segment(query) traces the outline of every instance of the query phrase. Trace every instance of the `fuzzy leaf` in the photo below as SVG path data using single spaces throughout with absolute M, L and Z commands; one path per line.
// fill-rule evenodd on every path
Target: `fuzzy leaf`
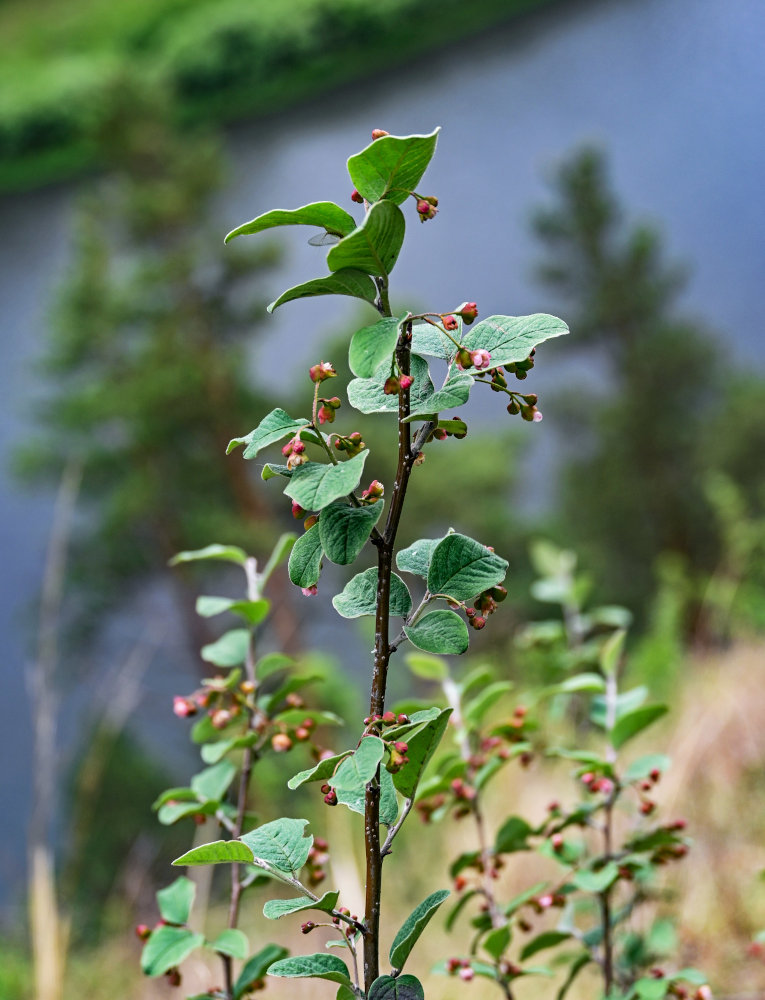
M 376 503 L 361 507 L 355 507 L 343 502 L 334 503 L 323 509 L 318 525 L 322 547 L 329 560 L 336 564 L 347 565 L 354 562 L 369 537 L 371 531 L 381 516 L 384 505 L 381 500 Z
M 433 551 L 427 579 L 428 590 L 433 594 L 447 594 L 457 600 L 470 600 L 482 592 L 501 583 L 507 574 L 508 563 L 477 541 L 459 533 L 452 533 L 443 538 Z
M 528 357 L 532 349 L 542 342 L 568 333 L 570 328 L 561 320 L 548 314 L 535 314 L 521 317 L 491 316 L 475 324 L 465 335 L 462 342 L 465 348 L 471 351 L 480 348 L 488 350 L 491 356 L 491 365 L 494 367 L 524 360 Z
M 401 137 L 389 135 L 372 141 L 365 149 L 348 159 L 348 172 L 355 187 L 366 200 L 374 202 L 384 198 L 399 205 L 415 190 L 435 152 L 439 127 L 431 133 Z
M 451 409 L 465 404 L 468 400 L 474 381 L 469 374 L 456 371 L 448 378 L 443 387 L 418 404 L 416 408 L 412 405 L 408 421 L 420 420 L 430 416 L 434 416 L 446 409 Z
M 408 746 L 407 755 L 409 762 L 393 775 L 393 783 L 397 791 L 407 798 L 412 798 L 426 768 L 445 733 L 452 709 L 445 709 L 433 720 L 427 723 L 423 728 L 407 739 Z
M 360 378 L 352 380 L 347 386 L 347 395 L 349 403 L 360 412 L 366 414 L 382 412 L 398 413 L 398 394 L 386 395 L 384 391 L 384 383 L 391 373 L 389 361 L 383 360 L 370 378 Z M 426 399 L 432 396 L 434 389 L 426 360 L 413 353 L 411 357 L 410 372 L 414 380 L 409 392 L 411 408 L 418 409 Z
M 163 925 L 153 930 L 143 949 L 141 957 L 141 967 L 144 974 L 154 977 L 162 975 L 170 969 L 178 965 L 193 951 L 204 944 L 204 935 L 191 932 L 188 928 Z
M 271 964 L 289 955 L 286 948 L 270 943 L 249 959 L 243 968 L 234 986 L 234 1000 L 240 1000 L 243 995 L 249 992 L 254 983 L 264 978 Z
M 412 673 L 416 676 L 426 680 L 443 681 L 448 677 L 448 669 L 446 663 L 438 657 L 425 655 L 416 653 L 410 653 L 405 658 L 405 662 Z
M 254 857 L 263 861 L 271 868 L 279 872 L 293 876 L 299 872 L 305 864 L 313 842 L 313 837 L 304 833 L 309 821 L 302 819 L 281 818 L 242 835 L 241 840 L 251 850 Z
M 217 560 L 234 562 L 242 566 L 246 563 L 247 553 L 239 547 L 216 544 L 211 544 L 201 549 L 184 551 L 177 554 L 168 562 L 170 566 L 196 561 L 211 560 Z
M 240 862 L 253 863 L 253 853 L 245 844 L 238 840 L 221 841 L 204 844 L 192 849 L 171 863 L 176 866 L 192 866 L 208 864 Z
M 511 931 L 509 925 L 506 924 L 491 931 L 484 939 L 482 945 L 484 949 L 495 961 L 499 960 L 510 943 L 511 937 Z
M 226 668 L 238 666 L 245 662 L 250 640 L 250 633 L 248 629 L 241 628 L 227 631 L 216 641 L 201 648 L 200 654 L 202 659 L 217 666 Z
M 226 955 L 241 960 L 246 960 L 249 950 L 249 944 L 246 936 L 241 930 L 234 928 L 230 928 L 221 932 L 215 940 L 209 944 L 212 949 L 220 954 Z
M 385 752 L 385 745 L 379 737 L 367 736 L 361 740 L 357 749 L 350 755 L 344 759 L 333 776 L 327 778 L 327 783 L 337 790 L 353 791 L 359 789 L 363 790 L 374 777 Z
M 315 279 L 292 287 L 284 292 L 266 308 L 270 314 L 282 304 L 301 298 L 335 294 L 360 298 L 374 304 L 377 293 L 377 289 L 371 277 L 366 272 L 353 268 L 344 268 L 326 277 Z
M 327 256 L 329 270 L 334 272 L 350 268 L 359 270 L 374 276 L 385 277 L 392 271 L 402 246 L 405 233 L 405 219 L 400 209 L 390 201 L 373 204 L 359 226 L 351 233 L 331 248 Z
M 287 436 L 291 436 L 309 424 L 308 420 L 303 418 L 293 419 L 283 409 L 275 408 L 261 420 L 260 424 L 247 435 L 232 439 L 227 446 L 226 455 L 241 445 L 245 446 L 243 457 L 247 459 L 252 459 L 264 448 L 278 441 Z
M 187 923 L 196 891 L 196 886 L 191 880 L 184 876 L 180 876 L 170 885 L 156 893 L 157 902 L 162 919 L 169 924 L 183 925 Z
M 448 360 L 452 359 L 456 351 L 454 344 L 442 331 L 428 323 L 414 323 L 412 334 L 412 351 L 419 354 L 436 357 L 442 360 Z M 458 317 L 458 329 L 451 333 L 458 342 L 461 338 L 462 322 Z
M 288 566 L 288 572 L 291 582 L 298 587 L 307 588 L 314 586 L 319 578 L 323 553 L 318 524 L 314 524 L 307 532 L 298 538 L 291 551 Z
M 508 853 L 530 849 L 527 839 L 533 832 L 532 828 L 523 818 L 516 816 L 510 816 L 503 824 L 498 831 L 496 836 L 495 849 L 496 854 Z
M 344 236 L 353 231 L 356 225 L 355 219 L 341 207 L 331 202 L 317 202 L 306 205 L 294 210 L 275 209 L 260 215 L 249 222 L 243 224 L 228 233 L 225 238 L 225 243 L 241 235 L 252 235 L 271 228 L 289 225 L 307 225 L 319 227 L 334 235 Z
M 571 937 L 571 933 L 560 931 L 547 931 L 538 935 L 528 942 L 523 948 L 520 955 L 522 962 L 543 950 L 557 945 Z
M 281 960 L 271 965 L 268 971 L 270 975 L 278 977 L 297 978 L 317 978 L 331 981 L 351 987 L 347 966 L 342 960 L 332 955 L 319 953 L 313 955 L 292 957 Z
M 421 983 L 414 976 L 405 974 L 396 978 L 386 975 L 381 976 L 372 983 L 368 996 L 368 1000 L 424 1000 L 424 990 Z
M 668 711 L 668 706 L 661 704 L 640 707 L 621 716 L 616 723 L 611 733 L 611 741 L 615 749 L 619 749 L 629 740 L 641 732 Z
M 570 880 L 573 885 L 585 892 L 592 893 L 600 893 L 606 890 L 619 876 L 618 865 L 614 862 L 609 862 L 597 871 L 583 870 L 576 872 Z
M 284 491 L 286 495 L 295 500 L 306 510 L 320 511 L 331 503 L 351 493 L 358 486 L 368 454 L 366 449 L 354 457 L 335 465 L 316 462 L 308 462 L 298 466 L 293 472 L 292 478 Z
M 439 890 L 429 896 L 413 910 L 396 935 L 391 946 L 389 957 L 394 969 L 402 969 L 412 949 L 424 930 L 428 922 L 450 894 L 448 890 Z
M 287 784 L 289 788 L 293 790 L 307 782 L 320 780 L 325 781 L 332 776 L 339 763 L 352 751 L 346 751 L 342 753 L 322 760 L 313 767 L 302 771 L 290 778 Z
M 442 609 L 427 614 L 413 625 L 404 627 L 404 631 L 408 639 L 417 647 L 427 652 L 443 655 L 464 653 L 470 643 L 466 624 L 457 614 L 450 610 Z
M 353 618 L 365 615 L 372 615 L 376 614 L 377 568 L 373 567 L 353 577 L 346 585 L 342 592 L 334 597 L 332 603 L 339 614 L 346 618 Z M 411 596 L 405 584 L 396 574 L 391 574 L 390 615 L 404 617 L 411 611 L 412 604 Z
M 193 777 L 190 783 L 192 789 L 202 801 L 208 800 L 217 802 L 221 801 L 234 778 L 236 773 L 236 768 L 231 762 L 221 761 L 213 766 L 207 767 Z
M 390 363 L 398 338 L 400 320 L 394 317 L 385 317 L 372 325 L 361 329 L 353 334 L 349 349 L 349 365 L 354 375 L 361 378 L 370 378 L 384 362 Z
M 289 899 L 276 899 L 267 901 L 264 905 L 263 913 L 266 918 L 275 920 L 294 913 L 312 909 L 327 912 L 331 912 L 336 907 L 339 895 L 337 890 L 326 892 L 317 902 L 305 896 Z
M 434 550 L 441 540 L 437 539 L 419 539 L 406 548 L 399 551 L 396 556 L 396 566 L 401 571 L 427 578 L 431 558 Z

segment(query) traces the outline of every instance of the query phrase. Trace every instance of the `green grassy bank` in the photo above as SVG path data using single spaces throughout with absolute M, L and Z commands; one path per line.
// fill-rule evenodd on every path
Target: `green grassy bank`
M 18 190 L 69 177 L 96 162 L 94 137 L 110 90 L 131 73 L 171 95 L 184 122 L 226 121 L 271 113 L 338 85 L 425 55 L 439 46 L 549 4 L 552 0 L 337 0 L 119 0 L 35 0 L 8 0 L 0 6 L 0 190 Z

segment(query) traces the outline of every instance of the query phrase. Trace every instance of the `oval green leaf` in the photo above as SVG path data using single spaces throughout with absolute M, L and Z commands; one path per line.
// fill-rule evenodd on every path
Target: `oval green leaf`
M 459 533 L 453 533 L 443 538 L 433 551 L 427 579 L 428 590 L 433 594 L 446 594 L 457 600 L 470 600 L 482 592 L 501 583 L 507 574 L 508 563 L 477 541 Z
M 327 779 L 327 783 L 336 790 L 351 791 L 364 790 L 369 782 L 375 777 L 377 770 L 385 752 L 385 745 L 379 737 L 367 736 L 361 740 L 356 750 L 344 759 L 333 775 Z
M 347 968 L 344 962 L 335 956 L 328 954 L 319 953 L 313 955 L 292 957 L 281 960 L 270 966 L 268 972 L 270 976 L 293 978 L 317 978 L 331 981 L 344 985 L 351 986 Z
M 467 626 L 461 617 L 451 610 L 441 609 L 427 614 L 413 625 L 404 627 L 404 632 L 412 644 L 427 652 L 442 655 L 458 655 L 465 652 L 470 644 Z
M 294 913 L 312 909 L 330 913 L 336 907 L 339 895 L 339 890 L 327 891 L 319 900 L 313 900 L 305 896 L 289 899 L 276 899 L 267 901 L 264 905 L 263 913 L 266 918 L 275 920 Z
M 329 270 L 335 272 L 351 268 L 379 277 L 387 277 L 396 263 L 405 235 L 405 219 L 400 209 L 389 200 L 372 205 L 361 224 L 351 233 L 330 249 L 327 258 Z
M 317 526 L 321 542 L 321 547 L 331 562 L 341 565 L 347 565 L 355 561 L 369 537 L 371 531 L 381 516 L 384 505 L 382 500 L 366 506 L 355 507 L 343 502 L 336 502 L 323 509 Z
M 289 225 L 310 225 L 325 229 L 329 233 L 339 236 L 344 236 L 353 231 L 356 225 L 355 219 L 341 207 L 332 202 L 315 202 L 293 210 L 285 210 L 277 209 L 269 211 L 234 229 L 225 236 L 225 243 L 241 235 L 252 235 L 271 228 Z
M 395 978 L 387 975 L 381 976 L 373 982 L 368 995 L 368 1000 L 424 1000 L 424 990 L 420 981 L 411 975 L 406 974 Z
M 254 858 L 262 861 L 275 871 L 293 876 L 299 872 L 305 864 L 313 842 L 313 837 L 304 832 L 309 821 L 303 819 L 281 818 L 242 835 L 241 840 L 252 852 Z
M 288 572 L 291 582 L 295 585 L 302 588 L 309 588 L 315 585 L 319 578 L 323 553 L 318 524 L 314 524 L 308 531 L 297 539 L 290 554 L 288 565 Z
M 295 468 L 291 480 L 283 492 L 307 510 L 319 511 L 333 502 L 351 493 L 358 486 L 369 451 L 364 450 L 354 457 L 335 465 L 316 462 L 308 462 Z
M 547 340 L 569 333 L 569 329 L 565 322 L 554 316 L 546 314 L 533 314 L 528 316 L 517 317 L 503 316 L 491 316 L 471 327 L 464 337 L 463 344 L 470 351 L 480 348 L 490 351 L 492 367 L 525 360 L 533 348 Z
M 429 896 L 413 910 L 398 932 L 391 946 L 389 957 L 394 969 L 402 969 L 412 949 L 436 911 L 450 895 L 449 890 L 439 890 Z
M 248 629 L 233 629 L 225 633 L 216 641 L 201 648 L 200 654 L 202 659 L 219 667 L 234 667 L 244 663 L 246 659 L 250 638 L 250 633 Z
M 400 205 L 416 188 L 434 154 L 440 128 L 436 128 L 432 133 L 402 137 L 389 135 L 375 140 L 359 153 L 350 157 L 348 161 L 348 172 L 356 188 L 365 199 L 372 202 L 385 198 Z
M 376 600 L 378 569 L 373 567 L 353 577 L 346 585 L 342 592 L 334 597 L 332 603 L 339 614 L 346 618 L 351 618 L 376 614 Z M 391 574 L 390 607 L 390 615 L 404 617 L 411 611 L 412 605 L 411 596 L 403 580 L 395 574 Z
M 178 965 L 193 951 L 204 944 L 204 936 L 193 932 L 186 928 L 164 925 L 153 930 L 143 949 L 141 957 L 141 967 L 144 974 L 154 977 L 162 975 L 170 969 Z
M 302 298 L 334 294 L 355 297 L 374 303 L 377 295 L 377 289 L 371 277 L 364 271 L 352 268 L 345 268 L 323 278 L 314 279 L 290 288 L 283 293 L 266 308 L 270 314 L 278 307 L 287 302 Z
M 347 387 L 347 395 L 349 403 L 360 412 L 367 414 L 382 412 L 398 413 L 398 394 L 386 395 L 384 391 L 385 380 L 390 376 L 390 363 L 384 360 L 379 366 L 372 377 L 352 380 Z M 411 357 L 410 372 L 414 381 L 409 391 L 411 408 L 419 409 L 425 400 L 433 395 L 434 389 L 426 360 L 414 354 Z
M 213 842 L 194 848 L 171 863 L 176 866 L 192 866 L 210 864 L 240 862 L 253 863 L 253 853 L 246 845 L 237 840 Z
M 184 876 L 180 876 L 170 885 L 156 893 L 157 902 L 162 919 L 169 924 L 183 925 L 187 924 L 197 887 L 191 880 Z
M 385 317 L 372 325 L 358 330 L 352 337 L 349 350 L 349 363 L 352 373 L 361 378 L 371 378 L 379 366 L 385 361 L 389 362 L 395 349 L 401 320 L 394 317 Z

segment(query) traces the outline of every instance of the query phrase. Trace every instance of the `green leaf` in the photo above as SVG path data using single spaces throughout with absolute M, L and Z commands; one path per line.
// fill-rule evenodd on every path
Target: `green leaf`
M 394 317 L 384 317 L 373 325 L 362 328 L 353 334 L 349 349 L 349 365 L 354 375 L 361 378 L 370 378 L 384 362 L 390 363 L 397 342 L 401 320 Z
M 201 648 L 200 654 L 202 659 L 219 667 L 234 667 L 244 663 L 246 659 L 250 640 L 250 633 L 248 629 L 240 628 L 227 631 L 216 641 Z
M 176 866 L 192 866 L 209 864 L 239 862 L 253 863 L 253 852 L 239 840 L 231 840 L 225 841 L 221 840 L 203 845 L 192 849 L 171 863 Z
M 227 611 L 238 615 L 243 618 L 252 626 L 257 625 L 265 619 L 270 609 L 270 601 L 263 599 L 255 601 L 229 599 L 231 598 L 204 595 L 197 598 L 196 605 L 196 611 L 202 617 L 212 617 Z
M 584 952 L 577 957 L 570 965 L 568 974 L 556 996 L 556 1000 L 563 1000 L 574 982 L 580 971 L 593 960 L 589 952 Z
M 438 657 L 425 655 L 418 653 L 408 653 L 405 658 L 405 662 L 412 673 L 416 676 L 426 680 L 441 681 L 445 680 L 449 675 L 446 663 Z
M 521 961 L 524 961 L 541 951 L 557 945 L 571 938 L 571 933 L 562 931 L 547 931 L 538 935 L 528 942 L 523 948 L 520 954 Z
M 329 560 L 336 564 L 347 565 L 354 562 L 369 537 L 371 531 L 381 516 L 384 505 L 382 501 L 367 506 L 356 507 L 340 502 L 331 504 L 322 511 L 318 526 L 322 547 Z
M 615 749 L 619 749 L 629 740 L 641 732 L 668 711 L 668 706 L 661 704 L 640 707 L 620 717 L 611 732 L 611 741 Z
M 560 683 L 544 689 L 541 694 L 548 697 L 559 694 L 569 694 L 585 692 L 590 693 L 602 693 L 605 689 L 605 683 L 603 677 L 598 673 L 584 672 L 565 679 Z
M 157 902 L 162 919 L 169 924 L 183 925 L 187 923 L 196 891 L 196 886 L 191 880 L 184 876 L 180 876 L 170 885 L 156 893 Z
M 410 405 L 410 416 L 407 418 L 408 422 L 434 416 L 446 409 L 451 409 L 465 404 L 468 400 L 474 381 L 469 374 L 457 371 L 450 376 L 442 388 L 420 403 L 416 408 Z
M 266 918 L 275 920 L 287 915 L 306 910 L 312 909 L 330 913 L 336 907 L 340 891 L 335 890 L 326 892 L 319 900 L 313 900 L 305 896 L 289 899 L 276 899 L 267 901 L 264 906 L 263 913 Z
M 487 712 L 496 705 L 500 697 L 512 689 L 514 685 L 509 681 L 497 681 L 487 685 L 474 699 L 468 701 L 464 708 L 463 713 L 466 724 L 474 727 L 480 724 Z
M 707 984 L 707 978 L 704 973 L 697 969 L 693 968 L 684 968 L 672 974 L 672 981 L 683 980 L 697 986 Z
M 316 202 L 291 210 L 275 209 L 260 215 L 249 222 L 243 224 L 228 233 L 225 238 L 225 243 L 241 235 L 252 235 L 271 228 L 288 225 L 310 225 L 325 229 L 329 233 L 339 236 L 345 236 L 355 228 L 356 222 L 352 216 L 339 206 L 331 202 Z
M 626 632 L 623 628 L 612 634 L 605 642 L 601 648 L 599 657 L 600 665 L 604 675 L 608 677 L 614 675 L 617 669 L 623 653 L 626 637 Z
M 413 325 L 411 350 L 416 353 L 436 357 L 442 360 L 451 360 L 456 352 L 454 344 L 444 332 L 429 323 L 416 323 Z M 457 342 L 461 340 L 462 321 L 458 318 L 458 329 L 451 332 Z
M 399 810 L 399 802 L 397 797 L 392 775 L 387 770 L 383 769 L 380 772 L 380 784 L 381 788 L 380 801 L 380 823 L 389 827 L 396 821 Z
M 200 752 L 202 758 L 205 763 L 210 765 L 218 763 L 231 751 L 254 745 L 258 738 L 258 734 L 254 732 L 249 732 L 242 736 L 203 745 Z
M 281 818 L 242 835 L 241 840 L 252 852 L 255 858 L 265 862 L 272 870 L 293 876 L 297 874 L 305 864 L 313 842 L 313 837 L 304 832 L 309 821 L 302 819 Z
M 297 978 L 317 978 L 331 981 L 350 987 L 351 983 L 348 974 L 348 970 L 344 962 L 335 956 L 328 954 L 319 953 L 313 955 L 292 957 L 281 960 L 273 964 L 269 969 L 269 975 L 278 977 Z
M 331 503 L 351 493 L 358 486 L 368 454 L 366 449 L 354 457 L 335 465 L 316 462 L 308 462 L 298 466 L 283 493 L 295 500 L 306 510 L 320 511 Z
M 529 850 L 528 838 L 533 832 L 533 828 L 521 817 L 511 815 L 503 824 L 497 832 L 494 851 L 498 854 Z
M 263 682 L 268 677 L 281 670 L 287 669 L 295 665 L 295 661 L 290 657 L 283 653 L 279 652 L 275 652 L 266 655 L 256 662 L 255 668 L 256 676 L 259 682 Z
M 243 566 L 248 558 L 246 552 L 239 547 L 216 544 L 211 544 L 201 549 L 184 551 L 177 554 L 168 562 L 170 566 L 196 561 L 211 560 L 217 560 L 233 562 Z
M 636 995 L 642 1000 L 662 1000 L 667 995 L 667 991 L 670 985 L 670 980 L 663 978 L 660 979 L 644 977 L 635 982 L 633 988 Z
M 466 623 L 452 610 L 440 609 L 427 614 L 413 625 L 404 627 L 404 631 L 408 639 L 417 647 L 428 652 L 444 655 L 464 653 L 470 644 Z
M 234 1000 L 240 1000 L 243 995 L 249 992 L 254 983 L 264 978 L 270 966 L 275 962 L 287 956 L 289 952 L 284 947 L 273 944 L 269 944 L 249 959 L 243 968 L 234 986 Z
M 260 576 L 263 585 L 266 583 L 275 569 L 288 557 L 297 539 L 295 532 L 287 532 L 279 536 L 264 568 Z
M 374 615 L 376 611 L 376 599 L 378 570 L 374 567 L 355 575 L 346 585 L 342 592 L 334 597 L 332 603 L 339 614 L 346 618 L 353 618 L 365 615 Z M 411 611 L 412 604 L 411 597 L 405 584 L 396 574 L 391 574 L 390 611 L 391 616 L 404 617 Z
M 344 722 L 342 718 L 332 712 L 305 708 L 288 708 L 274 716 L 274 722 L 283 723 L 292 728 L 299 728 L 303 720 L 310 719 L 317 725 L 343 726 Z
M 327 783 L 337 790 L 343 790 L 352 791 L 364 788 L 374 777 L 385 752 L 385 745 L 379 737 L 369 736 L 363 738 L 354 752 L 345 758 L 332 776 L 327 779 Z
M 204 935 L 193 932 L 186 928 L 164 925 L 153 930 L 143 949 L 141 957 L 141 967 L 144 974 L 154 977 L 162 975 L 170 969 L 178 965 L 193 951 L 204 944 Z
M 343 269 L 353 268 L 378 277 L 387 277 L 396 263 L 405 235 L 405 221 L 402 211 L 395 205 L 387 201 L 374 204 L 366 214 L 362 222 L 353 232 L 331 248 L 326 259 L 330 271 L 337 272 Z
M 509 944 L 511 939 L 511 931 L 509 925 L 505 925 L 494 929 L 483 939 L 483 948 L 495 961 L 499 961 Z
M 401 571 L 427 578 L 430 563 L 434 549 L 440 543 L 441 539 L 419 539 L 406 548 L 399 551 L 396 556 L 396 566 Z
M 575 873 L 570 880 L 573 885 L 585 892 L 594 893 L 603 893 L 619 876 L 618 865 L 614 862 L 609 862 L 597 871 L 582 870 Z
M 311 280 L 289 288 L 267 307 L 267 311 L 271 313 L 278 307 L 288 302 L 301 298 L 335 294 L 349 296 L 363 299 L 373 304 L 377 294 L 377 289 L 372 278 L 364 271 L 353 268 L 345 268 L 325 277 Z
M 220 954 L 226 955 L 236 959 L 242 960 L 246 960 L 249 950 L 249 944 L 246 936 L 240 929 L 230 928 L 221 932 L 215 940 L 210 943 L 210 947 L 215 951 Z
M 291 479 L 293 472 L 285 465 L 270 463 L 265 463 L 262 468 L 261 473 L 261 480 L 266 481 L 272 478 L 281 477 Z
M 389 412 L 398 414 L 398 394 L 386 395 L 384 391 L 385 380 L 391 375 L 390 362 L 383 360 L 371 377 L 354 379 L 347 385 L 347 397 L 350 405 L 360 412 L 365 414 Z M 431 379 L 427 362 L 416 354 L 412 354 L 410 362 L 410 373 L 414 380 L 409 390 L 410 408 L 418 409 L 434 392 L 434 387 Z
M 313 767 L 302 771 L 295 775 L 287 782 L 288 788 L 293 790 L 307 782 L 323 780 L 324 781 L 332 776 L 339 763 L 347 757 L 351 751 L 345 751 L 343 753 L 323 759 Z
M 670 758 L 663 754 L 648 754 L 636 759 L 627 767 L 622 778 L 623 782 L 626 783 L 637 781 L 647 778 L 651 772 L 655 770 L 662 773 L 669 769 L 671 762 Z
M 426 926 L 437 910 L 450 895 L 449 890 L 439 890 L 430 895 L 413 910 L 396 935 L 390 949 L 389 958 L 394 969 L 402 969 L 413 948 Z
M 295 585 L 302 588 L 310 588 L 316 584 L 320 575 L 323 552 L 318 523 L 314 524 L 308 531 L 298 538 L 291 552 L 288 565 L 288 572 L 291 582 Z
M 570 330 L 565 323 L 556 317 L 545 314 L 535 314 L 521 317 L 492 316 L 475 324 L 465 335 L 462 342 L 465 348 L 471 351 L 480 348 L 488 350 L 491 356 L 491 363 L 493 367 L 525 360 L 537 345 L 551 338 L 567 334 Z
M 439 127 L 429 134 L 401 137 L 388 135 L 375 140 L 359 153 L 350 157 L 348 161 L 348 171 L 355 188 L 368 201 L 375 202 L 384 197 L 399 205 L 415 190 L 435 152 Z
M 368 1000 L 424 1000 L 424 990 L 420 981 L 411 975 L 406 974 L 395 978 L 387 975 L 381 976 L 372 983 L 368 995 Z
M 230 761 L 222 761 L 212 766 L 204 769 L 192 778 L 190 784 L 193 791 L 199 796 L 200 800 L 220 801 L 236 775 L 236 767 Z
M 457 600 L 470 600 L 482 592 L 501 583 L 507 574 L 508 563 L 475 540 L 458 533 L 453 533 L 442 539 L 433 551 L 426 583 L 431 594 L 446 594 Z
M 193 803 L 172 801 L 165 804 L 159 809 L 157 817 L 159 824 L 167 826 L 172 825 L 182 819 L 190 816 L 201 815 L 213 815 L 217 810 L 219 803 L 215 802 L 200 803 L 196 798 Z
M 393 783 L 397 791 L 407 798 L 412 798 L 426 768 L 445 733 L 452 710 L 448 708 L 440 712 L 437 718 L 425 724 L 425 726 L 408 739 L 407 755 L 409 762 L 393 775 Z
M 248 434 L 242 437 L 234 438 L 227 444 L 226 455 L 243 444 L 245 448 L 243 458 L 252 459 L 257 455 L 259 451 L 271 444 L 275 443 L 287 436 L 294 436 L 297 431 L 301 430 L 311 422 L 303 418 L 294 419 L 283 410 L 279 408 L 275 408 L 261 420 L 260 424 Z

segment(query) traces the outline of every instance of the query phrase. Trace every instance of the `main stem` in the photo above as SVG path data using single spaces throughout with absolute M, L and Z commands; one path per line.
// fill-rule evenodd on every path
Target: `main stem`
M 370 702 L 370 715 L 384 714 L 388 667 L 391 653 L 389 626 L 391 576 L 394 547 L 409 479 L 416 455 L 412 448 L 410 424 L 405 422 L 410 412 L 409 389 L 401 389 L 399 393 L 398 420 L 398 462 L 386 527 L 381 537 L 375 541 L 378 551 L 378 574 L 376 606 L 374 663 Z M 366 869 L 365 932 L 363 944 L 365 992 L 369 992 L 372 984 L 379 975 L 379 936 L 383 857 L 380 842 L 379 820 L 380 804 L 380 785 L 379 776 L 367 786 L 365 801 L 365 847 Z M 401 374 L 410 374 L 412 323 L 407 323 L 400 332 L 396 352 L 396 361 Z

